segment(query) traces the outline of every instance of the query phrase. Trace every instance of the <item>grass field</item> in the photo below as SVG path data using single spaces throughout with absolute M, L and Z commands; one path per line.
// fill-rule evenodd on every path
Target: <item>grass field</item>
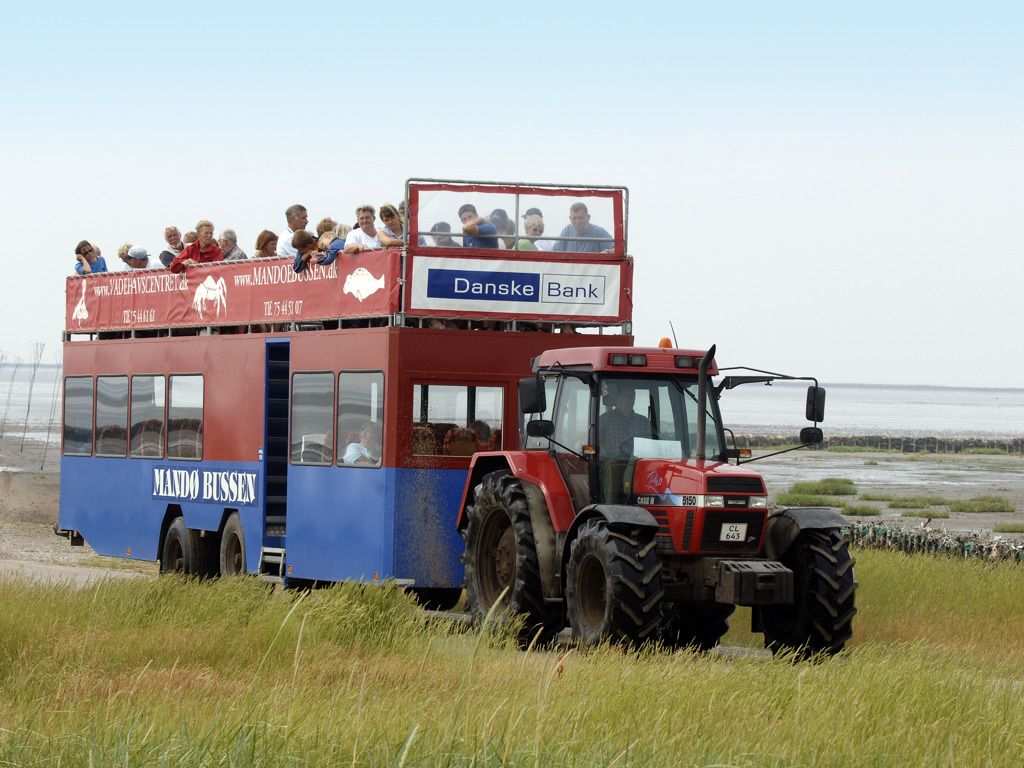
M 737 658 L 609 647 L 521 652 L 503 632 L 467 633 L 444 621 L 431 620 L 396 589 L 347 585 L 302 596 L 274 592 L 250 578 L 199 583 L 173 578 L 113 580 L 79 589 L 7 580 L 0 596 L 0 760 L 5 765 L 392 766 L 823 766 L 1016 765 L 1024 749 L 1021 658 L 1024 652 L 1024 572 L 1013 566 L 859 549 L 856 573 L 860 585 L 853 640 L 842 656 L 812 664 L 752 651 Z M 749 633 L 749 610 L 740 609 L 724 644 L 759 649 L 761 636 Z

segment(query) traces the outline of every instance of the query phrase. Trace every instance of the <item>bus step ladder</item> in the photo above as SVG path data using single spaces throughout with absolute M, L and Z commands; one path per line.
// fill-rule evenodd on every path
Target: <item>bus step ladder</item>
M 262 547 L 260 556 L 259 577 L 264 580 L 283 584 L 284 579 L 285 557 L 285 549 L 274 547 Z

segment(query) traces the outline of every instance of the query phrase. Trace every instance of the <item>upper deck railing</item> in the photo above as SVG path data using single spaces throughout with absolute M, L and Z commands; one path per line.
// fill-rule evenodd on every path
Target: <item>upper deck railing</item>
M 511 330 L 565 324 L 632 331 L 632 259 L 626 252 L 627 190 L 623 188 L 410 179 L 406 185 L 406 246 L 342 255 L 328 267 L 312 263 L 302 273 L 294 273 L 292 259 L 258 259 L 193 266 L 176 275 L 165 269 L 129 271 L 67 278 L 65 338 L 108 332 L 118 335 L 194 333 L 197 328 L 230 326 L 249 331 L 285 330 L 308 322 L 334 328 L 373 318 L 377 324 L 466 327 L 485 321 L 486 327 Z M 480 227 L 475 241 L 463 233 L 458 210 L 469 204 L 487 221 L 508 222 L 501 232 Z M 526 233 L 527 211 L 544 210 L 543 235 Z

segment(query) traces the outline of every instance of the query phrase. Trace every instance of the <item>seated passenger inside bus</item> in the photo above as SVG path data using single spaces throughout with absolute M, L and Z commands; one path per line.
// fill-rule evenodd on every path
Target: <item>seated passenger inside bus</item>
M 369 465 L 376 466 L 380 464 L 381 448 L 381 431 L 379 425 L 369 420 L 362 427 L 359 434 L 359 442 L 352 442 L 347 445 L 343 458 L 344 465 Z

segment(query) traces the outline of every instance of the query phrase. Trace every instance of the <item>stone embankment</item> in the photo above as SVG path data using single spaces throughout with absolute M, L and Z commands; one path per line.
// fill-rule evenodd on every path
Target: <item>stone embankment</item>
M 1009 454 L 1024 454 L 1024 437 L 999 439 L 927 436 L 894 436 L 886 435 L 844 436 L 826 436 L 823 448 L 851 446 L 872 450 L 908 453 L 959 453 L 975 451 L 980 452 L 1001 452 Z M 736 447 L 765 449 L 782 446 L 791 446 L 799 443 L 798 436 L 752 435 L 736 434 Z

